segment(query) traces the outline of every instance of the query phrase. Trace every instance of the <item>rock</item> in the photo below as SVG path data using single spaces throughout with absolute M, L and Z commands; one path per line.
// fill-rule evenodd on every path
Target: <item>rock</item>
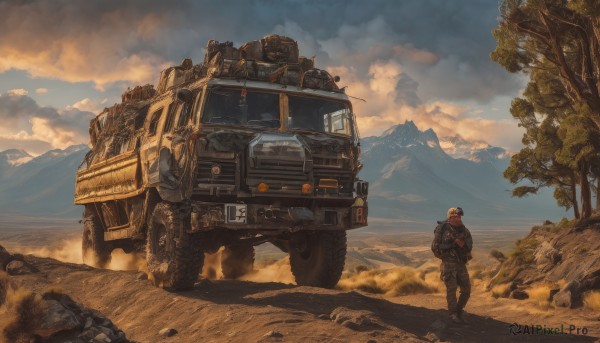
M 84 326 L 84 329 L 88 329 L 92 326 L 93 322 L 93 319 L 90 317 L 89 316 L 86 320 L 86 322 Z
M 518 289 L 514 289 L 510 294 L 509 298 L 520 300 L 528 299 L 529 297 L 529 296 L 525 291 Z
M 0 244 L 0 270 L 4 271 L 9 262 L 11 261 L 12 257 L 10 253 L 2 246 Z
M 330 315 L 330 319 L 339 324 L 354 330 L 363 330 L 374 327 L 381 327 L 378 320 L 374 316 L 372 312 L 367 311 L 351 310 L 344 307 L 339 307 L 334 309 Z
M 562 255 L 560 251 L 554 247 L 547 241 L 543 241 L 540 246 L 535 252 L 535 259 L 538 264 L 542 264 L 546 261 L 552 264 L 552 265 L 556 265 L 562 259 Z
M 268 332 L 262 337 L 271 337 L 280 338 L 284 336 L 283 334 L 277 331 L 273 330 Z
M 553 300 L 554 305 L 560 307 L 574 308 L 580 306 L 582 302 L 580 290 L 580 283 L 575 280 L 570 282 L 562 288 L 559 292 L 554 295 Z
M 436 333 L 432 332 L 428 332 L 425 337 L 425 338 L 431 342 L 436 342 L 440 341 L 440 339 Z
M 54 334 L 63 331 L 72 330 L 81 326 L 79 318 L 72 312 L 66 308 L 59 302 L 55 300 L 46 300 L 47 308 L 42 318 L 40 326 L 35 331 L 36 334 L 44 338 L 48 338 Z
M 7 273 L 11 275 L 20 275 L 31 274 L 33 271 L 31 267 L 23 261 L 14 260 L 10 262 L 9 262 L 6 268 Z
M 177 334 L 179 332 L 175 329 L 171 328 L 165 328 L 159 331 L 159 335 L 163 336 L 164 337 L 171 337 Z
M 108 343 L 113 341 L 106 335 L 107 334 L 101 333 L 94 337 L 94 339 L 95 341 L 100 342 L 106 342 Z

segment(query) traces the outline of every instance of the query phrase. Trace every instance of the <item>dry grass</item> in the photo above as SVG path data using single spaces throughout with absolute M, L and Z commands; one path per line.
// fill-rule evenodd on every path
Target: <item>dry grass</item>
M 397 267 L 386 270 L 373 270 L 363 271 L 357 274 L 347 276 L 346 278 L 340 280 L 337 286 L 338 289 L 347 290 L 352 290 L 356 289 L 371 293 L 382 294 L 389 296 L 394 296 L 412 294 L 434 293 L 438 289 L 430 285 L 423 279 L 419 275 L 418 271 L 409 267 Z
M 526 290 L 526 292 L 529 296 L 529 300 L 536 305 L 541 308 L 546 309 L 552 306 L 549 300 L 551 287 L 545 284 L 534 286 Z
M 497 298 L 505 296 L 507 292 L 510 287 L 510 284 L 499 284 L 501 285 L 494 286 L 491 290 L 492 296 L 495 298 Z
M 6 307 L 3 312 L 1 317 L 3 339 L 8 342 L 30 342 L 31 334 L 39 324 L 45 310 L 45 305 L 40 295 L 24 290 L 20 289 L 15 291 L 10 290 L 7 295 Z
M 592 291 L 585 293 L 583 299 L 584 307 L 588 308 L 593 310 L 600 311 L 600 291 Z

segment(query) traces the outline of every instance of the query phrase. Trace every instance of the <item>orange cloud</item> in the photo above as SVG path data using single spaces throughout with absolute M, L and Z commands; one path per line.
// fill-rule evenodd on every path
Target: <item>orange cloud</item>
M 7 93 L 8 95 L 17 96 L 27 95 L 28 93 L 28 91 L 24 89 L 10 89 L 12 90 L 8 90 Z
M 367 102 L 352 99 L 354 110 L 356 114 L 360 132 L 363 137 L 378 135 L 391 126 L 403 123 L 407 120 L 411 120 L 422 130 L 431 128 L 440 136 L 452 136 L 459 134 L 465 139 L 473 141 L 484 141 L 495 146 L 508 147 L 513 147 L 519 142 L 523 132 L 512 119 L 498 120 L 483 118 L 480 113 L 469 106 L 445 101 L 435 101 L 410 105 L 399 100 L 398 93 L 415 91 L 411 89 L 405 89 L 397 83 L 403 78 L 402 66 L 393 61 L 389 62 L 376 62 L 370 65 L 368 80 L 362 80 L 358 77 L 355 69 L 347 67 L 339 67 L 327 68 L 331 74 L 341 76 L 341 86 L 347 86 L 346 93 L 353 97 L 363 99 Z

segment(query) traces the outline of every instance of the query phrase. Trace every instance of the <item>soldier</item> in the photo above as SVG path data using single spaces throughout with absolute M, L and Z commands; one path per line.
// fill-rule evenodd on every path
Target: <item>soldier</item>
M 466 323 L 463 317 L 463 310 L 470 296 L 471 286 L 468 272 L 466 266 L 467 262 L 472 258 L 471 253 L 473 241 L 469 231 L 463 224 L 461 218 L 464 214 L 463 210 L 459 207 L 448 209 L 446 221 L 439 221 L 434 233 L 434 239 L 431 247 L 434 255 L 442 260 L 441 267 L 441 278 L 445 283 L 447 291 L 447 300 L 448 308 L 452 321 L 456 323 Z M 456 292 L 458 287 L 460 287 L 460 295 L 457 302 Z

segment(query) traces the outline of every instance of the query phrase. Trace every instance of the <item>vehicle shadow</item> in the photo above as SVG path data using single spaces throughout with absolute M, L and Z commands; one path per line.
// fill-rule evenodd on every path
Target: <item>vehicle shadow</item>
M 328 317 L 336 309 L 342 307 L 350 310 L 370 312 L 377 320 L 382 322 L 384 327 L 395 328 L 410 333 L 427 340 L 436 339 L 460 342 L 500 342 L 513 341 L 536 342 L 564 342 L 565 340 L 577 342 L 594 342 L 596 337 L 587 336 L 542 334 L 529 330 L 520 332 L 509 323 L 469 313 L 467 325 L 451 324 L 446 311 L 393 303 L 389 301 L 375 296 L 371 297 L 355 291 L 346 292 L 272 282 L 262 283 L 234 280 L 225 280 L 211 281 L 203 280 L 191 291 L 178 293 L 179 295 L 220 304 L 239 304 L 249 306 L 264 307 L 269 306 L 304 312 L 322 318 L 324 314 Z M 373 330 L 378 329 L 374 325 Z

